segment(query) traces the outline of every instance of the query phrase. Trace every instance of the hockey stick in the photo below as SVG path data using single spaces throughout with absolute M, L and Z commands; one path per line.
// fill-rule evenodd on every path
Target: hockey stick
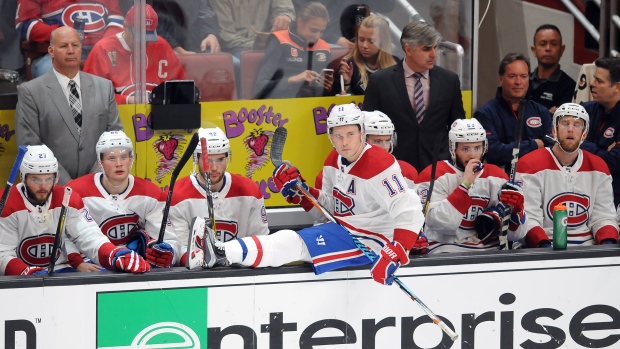
M 28 150 L 26 146 L 19 146 L 17 155 L 11 171 L 8 178 L 2 197 L 0 200 L 0 216 L 2 213 L 5 205 L 9 195 L 11 188 L 15 181 L 22 161 L 25 154 Z
M 295 187 L 329 220 L 341 226 L 350 236 L 357 247 L 372 261 L 376 260 L 376 255 L 372 252 L 353 235 L 350 230 L 343 225 L 340 220 L 327 211 L 308 191 L 303 188 L 298 179 Z M 405 294 L 419 305 L 434 323 L 438 326 L 454 341 L 458 338 L 458 335 L 434 314 L 398 277 L 394 276 L 394 280 Z M 280 164 L 285 163 L 289 166 L 293 166 L 287 161 L 283 161 L 282 158 L 284 142 L 286 140 L 287 130 L 282 127 L 278 127 L 275 132 L 272 141 L 270 156 L 272 162 L 277 168 Z
M 189 159 L 192 155 L 198 143 L 198 133 L 194 133 L 185 151 L 176 166 L 172 173 L 169 186 L 168 193 L 164 209 L 159 233 L 157 241 L 157 244 L 161 244 L 163 241 L 165 233 L 165 229 L 167 224 L 173 191 L 176 180 L 180 172 Z
M 65 187 L 64 193 L 62 201 L 62 205 L 56 232 L 48 269 L 48 275 L 51 276 L 54 274 L 54 268 L 57 260 L 56 256 L 60 247 L 64 230 L 67 209 L 72 191 L 71 187 Z
M 431 171 L 431 175 L 429 187 L 423 211 L 424 216 L 426 216 L 430 202 L 431 196 L 434 188 L 436 172 L 437 164 L 439 156 L 439 150 L 441 146 L 441 137 L 436 139 L 433 151 L 432 158 Z
M 517 119 L 517 125 L 514 136 L 514 141 L 509 179 L 510 182 L 514 182 L 516 173 L 516 168 L 519 156 L 519 150 L 525 110 L 527 102 L 525 99 L 521 99 L 519 103 Z M 510 218 L 512 211 L 512 206 L 507 206 L 504 211 L 504 215 L 502 221 L 502 228 L 499 236 L 500 250 L 506 250 L 510 249 L 507 237 Z

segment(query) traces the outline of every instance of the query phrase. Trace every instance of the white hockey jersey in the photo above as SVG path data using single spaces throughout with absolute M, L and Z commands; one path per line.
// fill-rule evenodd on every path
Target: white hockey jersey
M 151 238 L 158 239 L 165 203 L 162 199 L 162 192 L 160 188 L 147 180 L 129 175 L 129 185 L 123 193 L 116 195 L 110 195 L 101 183 L 103 173 L 92 173 L 71 181 L 67 185 L 82 196 L 85 204 L 90 210 L 91 217 L 98 223 L 102 233 L 116 246 L 125 246 L 128 241 L 130 233 L 136 228 L 145 230 Z M 169 221 L 164 236 L 164 241 L 170 244 L 174 250 L 174 263 L 180 258 L 180 245 Z
M 58 185 L 54 186 L 52 193 L 44 205 L 38 206 L 33 205 L 26 197 L 24 184 L 20 183 L 12 187 L 0 219 L 0 272 L 4 275 L 19 275 L 27 267 L 47 267 L 49 264 L 62 205 L 64 187 Z M 114 247 L 102 233 L 85 206 L 79 194 L 74 192 L 71 196 L 67 211 L 65 222 L 65 232 L 63 236 L 63 244 L 56 263 L 56 270 L 71 266 L 75 268 L 83 261 L 77 251 L 66 252 L 65 243 L 68 240 L 90 259 L 106 268 L 111 268 L 108 257 Z M 73 261 L 79 261 L 76 265 Z
M 498 250 L 499 243 L 498 239 L 484 243 L 478 238 L 474 226 L 476 218 L 487 208 L 497 206 L 499 202 L 499 191 L 508 178 L 504 171 L 492 164 L 485 164 L 483 169 L 478 174 L 471 188 L 466 192 L 460 188 L 463 178 L 463 172 L 452 165 L 450 161 L 446 160 L 437 163 L 436 178 L 427 213 L 424 232 L 429 241 L 429 253 L 458 252 L 489 250 Z M 431 165 L 418 175 L 419 181 L 418 192 L 423 205 L 426 202 L 431 176 Z M 508 235 L 509 240 L 514 241 L 522 239 L 514 230 L 509 230 Z
M 262 194 L 257 184 L 250 179 L 239 175 L 226 172 L 223 178 L 224 183 L 220 191 L 213 193 L 213 201 L 216 224 L 216 235 L 220 241 L 228 241 L 239 238 L 255 235 L 265 235 L 269 234 L 267 215 Z M 208 210 L 206 196 L 206 191 L 200 184 L 194 174 L 180 179 L 175 185 L 170 208 L 170 217 L 174 230 L 179 237 L 184 249 L 188 242 L 191 221 L 195 217 L 208 217 Z
M 379 254 L 384 245 L 394 240 L 399 241 L 407 250 L 411 249 L 424 222 L 420 201 L 415 191 L 408 188 L 397 161 L 391 156 L 386 156 L 385 150 L 366 144 L 358 160 L 346 166 L 342 162 L 342 157 L 334 150 L 328 155 L 323 168 L 324 177 L 321 191 L 311 188 L 311 192 L 318 197 L 319 202 L 341 221 L 363 243 Z M 316 208 L 308 207 L 308 202 L 304 200 L 301 205 L 319 221 L 327 221 Z
M 534 151 L 519 159 L 517 167 L 517 180 L 523 182 L 525 201 L 525 210 L 528 217 L 526 224 L 521 227 L 527 233 L 526 244 L 531 247 L 537 247 L 539 242 L 547 238 L 552 241 L 553 233 L 553 211 L 555 206 L 562 203 L 566 205 L 568 212 L 568 246 L 599 244 L 604 238 L 618 239 L 618 228 L 613 200 L 612 180 L 606 163 L 600 158 L 590 153 L 579 150 L 578 156 L 573 166 L 562 166 L 549 148 L 545 148 Z

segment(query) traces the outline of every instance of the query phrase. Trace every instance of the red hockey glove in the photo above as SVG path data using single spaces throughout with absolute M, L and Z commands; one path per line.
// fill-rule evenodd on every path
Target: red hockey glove
M 408 253 L 400 243 L 393 240 L 390 244 L 385 245 L 380 254 L 375 260 L 370 270 L 373 278 L 376 282 L 386 285 L 392 285 L 394 278 L 394 274 L 401 265 L 405 265 L 409 263 Z
M 506 182 L 502 187 L 500 193 L 500 201 L 506 206 L 512 206 L 512 213 L 519 214 L 523 213 L 524 205 L 524 200 L 523 191 L 521 187 L 518 183 L 512 182 Z
M 171 245 L 165 242 L 160 243 L 162 244 L 156 244 L 151 247 L 147 248 L 146 254 L 146 258 L 149 264 L 154 267 L 165 268 L 171 268 L 174 258 L 174 251 Z
M 20 275 L 39 275 L 47 273 L 47 271 L 45 268 L 39 267 L 27 267 L 22 271 Z
M 305 180 L 296 167 L 287 167 L 287 163 L 283 163 L 275 169 L 273 175 L 274 182 L 276 186 L 280 191 L 285 198 L 294 194 L 292 191 L 297 191 L 295 187 L 299 178 L 299 182 L 307 191 L 307 185 L 305 184 Z
M 429 245 L 428 240 L 424 233 L 420 232 L 416 241 L 412 247 L 410 251 L 410 255 L 416 255 L 427 254 Z
M 149 271 L 150 267 L 148 263 L 134 251 L 124 248 L 115 248 L 110 254 L 109 259 L 110 265 L 114 266 L 117 271 L 129 272 L 134 273 L 143 273 Z
M 502 205 L 498 205 L 498 206 L 485 209 L 484 211 L 475 218 L 474 225 L 474 229 L 476 232 L 478 237 L 483 243 L 488 244 L 493 241 L 498 239 L 502 226 L 502 221 L 504 214 L 504 209 Z

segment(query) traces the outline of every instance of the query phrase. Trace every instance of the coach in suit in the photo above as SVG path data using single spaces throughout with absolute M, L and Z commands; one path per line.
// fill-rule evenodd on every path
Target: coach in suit
M 59 161 L 59 184 L 63 185 L 70 180 L 98 170 L 95 148 L 98 138 L 106 130 L 123 130 L 114 96 L 112 83 L 108 80 L 80 71 L 81 45 L 77 31 L 71 27 L 63 26 L 52 31 L 48 52 L 52 58 L 53 70 L 29 82 L 22 84 L 18 90 L 18 100 L 15 117 L 17 145 L 31 145 L 46 144 L 52 151 Z
M 435 65 L 436 51 L 442 36 L 427 22 L 412 22 L 403 29 L 400 41 L 406 56 L 402 62 L 372 74 L 364 97 L 363 110 L 368 111 L 379 110 L 388 115 L 394 124 L 397 135 L 397 144 L 393 153 L 396 158 L 408 162 L 420 172 L 432 163 L 432 156 L 435 145 L 439 146 L 439 159 L 450 159 L 448 144 L 448 132 L 452 123 L 457 119 L 466 118 L 462 102 L 459 78 L 456 74 Z

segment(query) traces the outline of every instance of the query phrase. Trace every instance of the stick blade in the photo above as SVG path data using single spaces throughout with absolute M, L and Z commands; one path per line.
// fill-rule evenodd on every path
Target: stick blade
M 205 228 L 205 219 L 198 217 L 194 217 L 191 223 L 190 230 L 187 243 L 186 258 L 186 269 L 192 270 L 197 268 L 202 267 L 203 262 L 204 258 L 204 253 L 202 249 L 202 244 L 200 240 L 203 236 Z
M 270 153 L 270 158 L 274 166 L 277 167 L 282 163 L 284 146 L 287 136 L 287 129 L 283 127 L 278 127 L 275 131 L 272 140 L 271 148 Z

